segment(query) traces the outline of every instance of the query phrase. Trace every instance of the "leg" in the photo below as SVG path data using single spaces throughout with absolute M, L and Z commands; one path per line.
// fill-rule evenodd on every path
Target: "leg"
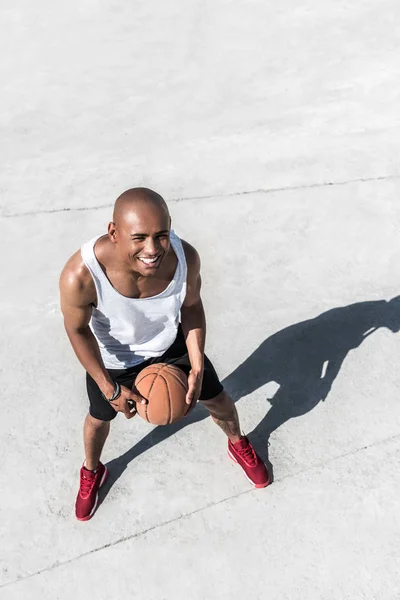
M 247 437 L 241 435 L 239 420 L 235 404 L 224 390 L 215 397 L 210 400 L 201 400 L 202 404 L 208 409 L 215 423 L 225 432 L 229 439 L 228 444 L 228 453 L 231 458 L 243 468 L 246 478 L 257 488 L 264 488 L 270 483 L 270 479 L 267 468 L 255 451 Z
M 84 443 L 86 459 L 85 465 L 88 470 L 95 470 L 98 466 L 102 450 L 109 433 L 110 427 L 110 422 L 97 419 L 88 414 L 85 420 L 84 427 Z
M 108 470 L 106 466 L 100 462 L 100 458 L 103 447 L 109 433 L 110 427 L 110 421 L 115 418 L 117 414 L 113 407 L 103 398 L 99 388 L 87 372 L 86 377 L 87 390 L 90 403 L 90 411 L 85 420 L 84 427 L 84 436 L 85 462 L 80 471 L 80 484 L 75 505 L 75 513 L 78 520 L 82 521 L 86 521 L 92 517 L 95 512 L 98 505 L 99 495 L 99 490 L 104 484 L 108 475 Z
M 238 415 L 235 405 L 232 400 L 224 390 L 214 398 L 209 400 L 204 400 L 200 402 L 208 409 L 214 421 L 226 434 L 231 442 L 235 443 L 241 440 L 242 436 L 240 431 L 240 427 Z

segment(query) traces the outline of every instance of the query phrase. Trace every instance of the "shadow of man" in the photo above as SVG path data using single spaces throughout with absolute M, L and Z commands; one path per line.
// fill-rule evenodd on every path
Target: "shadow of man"
M 378 329 L 384 327 L 395 333 L 400 330 L 400 296 L 386 302 L 385 300 L 362 302 L 329 310 L 314 318 L 288 327 L 267 338 L 243 363 L 224 380 L 224 385 L 235 401 L 253 392 L 267 382 L 274 381 L 280 386 L 273 398 L 269 399 L 271 408 L 250 435 L 257 447 L 261 443 L 266 448 L 270 434 L 290 419 L 306 414 L 320 402 L 326 399 L 345 359 L 349 351 L 359 347 L 363 341 Z
M 279 383 L 279 389 L 270 401 L 271 407 L 264 418 L 249 435 L 264 460 L 268 461 L 268 440 L 272 432 L 291 418 L 306 414 L 320 402 L 325 400 L 348 352 L 356 348 L 377 329 L 384 327 L 395 333 L 400 330 L 400 296 L 388 301 L 383 300 L 362 302 L 329 310 L 314 318 L 290 326 L 270 336 L 240 365 L 221 383 L 235 402 L 271 381 Z M 189 425 L 204 419 L 210 414 L 199 404 L 185 419 L 169 426 L 155 428 L 126 453 L 108 463 L 110 473 L 107 484 L 103 488 L 102 499 L 134 458 Z

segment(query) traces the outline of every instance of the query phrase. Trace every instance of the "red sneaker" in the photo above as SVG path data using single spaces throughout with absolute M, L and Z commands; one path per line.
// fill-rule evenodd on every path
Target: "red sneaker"
M 100 461 L 96 471 L 97 472 L 89 471 L 83 465 L 80 471 L 80 486 L 76 501 L 75 509 L 77 519 L 81 521 L 87 521 L 92 517 L 96 509 L 98 501 L 98 490 L 106 481 L 108 474 L 108 469 Z
M 228 454 L 232 460 L 241 466 L 247 479 L 257 488 L 263 488 L 269 485 L 270 481 L 269 475 L 266 466 L 257 454 L 246 436 L 234 444 L 228 439 Z

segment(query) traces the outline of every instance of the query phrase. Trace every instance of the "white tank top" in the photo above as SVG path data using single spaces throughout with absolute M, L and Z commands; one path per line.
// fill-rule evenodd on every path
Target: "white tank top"
M 113 287 L 103 271 L 94 253 L 95 243 L 101 236 L 92 239 L 81 247 L 81 255 L 94 280 L 97 294 L 97 307 L 93 307 L 90 327 L 97 340 L 105 367 L 109 369 L 125 369 L 138 364 L 151 357 L 159 357 L 169 348 L 176 338 L 180 317 L 180 310 L 186 295 L 187 264 L 181 240 L 172 230 L 170 236 L 171 245 L 178 259 L 178 263 L 173 279 L 164 291 L 155 296 L 141 299 L 133 299 L 122 295 Z

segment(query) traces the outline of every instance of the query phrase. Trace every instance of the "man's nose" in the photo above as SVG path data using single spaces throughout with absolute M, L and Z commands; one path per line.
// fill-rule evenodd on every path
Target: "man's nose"
M 146 245 L 146 253 L 149 255 L 155 255 L 157 252 L 157 244 L 155 240 L 151 238 L 148 238 Z

